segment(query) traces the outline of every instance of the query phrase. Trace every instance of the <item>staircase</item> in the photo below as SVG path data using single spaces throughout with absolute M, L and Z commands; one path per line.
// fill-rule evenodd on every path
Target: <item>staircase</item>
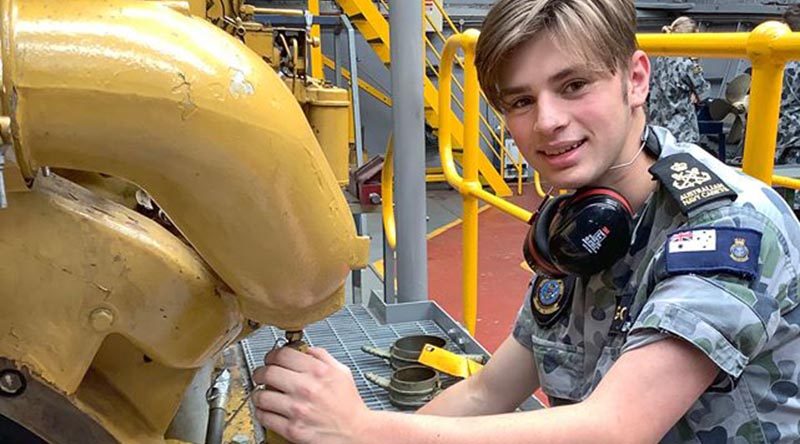
M 373 0 L 335 0 L 369 44 L 387 68 L 390 66 L 390 41 L 389 24 Z M 490 159 L 482 151 L 479 160 L 479 172 L 484 180 L 493 190 L 496 195 L 503 197 L 512 195 L 512 191 L 503 178 L 503 170 L 510 155 L 504 149 L 503 130 L 495 131 L 483 115 L 481 117 L 481 145 L 491 151 L 496 159 L 500 160 L 500 171 L 495 167 Z M 438 66 L 439 50 L 423 32 L 426 48 L 425 70 L 436 74 L 431 76 L 426 75 L 423 79 L 424 85 L 423 95 L 426 109 L 425 114 L 427 123 L 434 128 L 438 128 L 439 115 L 438 102 L 439 92 L 432 79 L 438 77 Z M 460 119 L 453 118 L 453 132 L 454 144 L 463 146 L 463 125 Z M 433 0 L 433 4 L 438 8 L 448 26 L 454 33 L 459 31 L 446 14 L 439 0 Z M 521 159 L 511 159 L 518 171 L 519 185 L 521 189 L 522 164 Z M 463 86 L 455 77 L 453 83 L 463 91 Z M 443 44 L 445 37 L 441 32 L 435 31 Z M 388 6 L 384 0 L 379 1 L 388 12 Z M 456 98 L 455 103 L 463 109 L 462 103 Z M 433 54 L 433 61 L 429 60 L 429 54 Z M 500 151 L 495 149 L 495 145 L 500 146 Z M 426 15 L 426 19 L 430 24 L 430 18 Z

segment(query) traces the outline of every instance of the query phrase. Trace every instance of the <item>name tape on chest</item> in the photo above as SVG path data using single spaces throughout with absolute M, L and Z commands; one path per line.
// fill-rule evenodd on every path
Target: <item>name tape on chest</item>
M 692 229 L 670 233 L 667 239 L 665 251 L 666 259 L 666 273 L 671 276 L 683 274 L 711 274 L 720 273 L 731 274 L 748 279 L 755 279 L 758 275 L 758 258 L 760 253 L 761 233 L 752 229 L 729 227 L 700 227 Z
M 688 214 L 691 210 L 710 202 L 722 199 L 734 200 L 737 194 L 704 164 L 688 153 L 679 153 L 662 158 L 652 166 L 649 171 L 669 192 L 677 202 L 683 214 Z

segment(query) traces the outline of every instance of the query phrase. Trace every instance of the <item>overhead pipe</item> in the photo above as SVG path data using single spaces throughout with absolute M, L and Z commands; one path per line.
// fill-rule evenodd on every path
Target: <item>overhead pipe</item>
M 187 16 L 157 3 L 131 0 L 90 1 L 2 0 L 0 4 L 2 57 L 3 113 L 11 118 L 14 149 L 24 177 L 33 181 L 39 168 L 45 166 L 99 172 L 130 180 L 149 193 L 200 255 L 236 293 L 245 317 L 289 329 L 297 329 L 337 310 L 343 302 L 343 284 L 349 269 L 365 266 L 369 241 L 356 235 L 347 204 L 298 103 L 274 71 L 242 43 L 203 20 Z

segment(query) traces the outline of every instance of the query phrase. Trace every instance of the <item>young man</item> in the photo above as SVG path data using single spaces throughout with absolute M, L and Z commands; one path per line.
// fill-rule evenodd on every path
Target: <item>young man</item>
M 800 227 L 788 207 L 770 188 L 721 164 L 697 146 L 679 143 L 663 128 L 647 129 L 643 107 L 647 96 L 650 67 L 647 56 L 636 48 L 633 0 L 500 0 L 487 15 L 478 45 L 476 62 L 482 86 L 492 104 L 503 111 L 510 131 L 525 156 L 548 181 L 565 188 L 607 187 L 619 192 L 632 216 L 633 234 L 621 245 L 613 226 L 604 228 L 624 254 L 593 275 L 554 278 L 540 273 L 533 279 L 513 332 L 479 374 L 448 389 L 414 415 L 369 411 L 360 399 L 347 368 L 321 349 L 311 349 L 307 355 L 286 348 L 269 353 L 253 380 L 270 388 L 253 395 L 259 421 L 297 443 L 653 443 L 794 442 L 799 439 L 800 319 L 798 280 Z M 557 407 L 532 412 L 510 413 L 539 386 Z M 555 222 L 544 230 L 550 236 L 569 219 L 559 206 Z M 606 241 L 597 237 L 595 246 L 602 250 Z

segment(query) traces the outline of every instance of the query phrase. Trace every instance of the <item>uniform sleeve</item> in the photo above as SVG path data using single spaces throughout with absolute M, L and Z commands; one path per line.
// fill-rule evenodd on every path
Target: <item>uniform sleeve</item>
M 712 260 L 700 261 L 692 267 L 682 263 L 670 273 L 666 265 L 669 252 L 669 237 L 659 254 L 655 267 L 662 271 L 647 301 L 636 319 L 623 348 L 623 352 L 637 348 L 667 337 L 677 337 L 695 346 L 707 356 L 724 372 L 737 379 L 751 360 L 759 354 L 775 332 L 780 322 L 781 306 L 790 288 L 796 289 L 797 276 L 789 254 L 787 241 L 773 224 L 766 220 L 759 220 L 747 217 L 725 217 L 718 224 L 702 225 L 706 230 L 722 226 L 730 232 L 746 228 L 748 234 L 742 238 L 751 239 L 756 231 L 760 234 L 760 251 L 750 251 L 735 237 L 731 246 L 718 244 L 716 248 L 721 264 L 714 264 Z M 758 261 L 754 274 L 738 272 L 734 262 L 749 258 L 749 254 L 756 255 Z M 694 257 L 713 258 L 712 252 Z M 724 263 L 726 256 L 730 263 Z
M 531 301 L 532 284 L 529 285 L 525 293 L 524 302 L 519 311 L 516 320 L 513 331 L 513 337 L 524 347 L 530 350 L 533 346 L 532 345 L 531 337 L 534 331 L 534 320 L 532 312 Z
M 691 91 L 697 96 L 699 100 L 704 100 L 706 97 L 710 89 L 710 84 L 704 77 L 702 67 L 695 61 L 691 59 L 686 59 L 686 73 L 687 75 L 686 80 Z

